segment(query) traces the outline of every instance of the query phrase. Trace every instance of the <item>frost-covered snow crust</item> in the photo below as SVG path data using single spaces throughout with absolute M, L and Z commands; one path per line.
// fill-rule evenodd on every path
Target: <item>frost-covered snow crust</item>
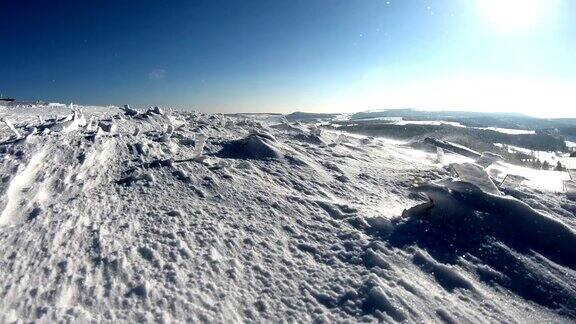
M 158 109 L 139 111 L 127 107 L 123 109 L 79 108 L 72 113 L 44 109 L 0 110 L 6 121 L 0 132 L 0 322 L 24 321 L 173 322 L 302 322 L 321 321 L 414 322 L 567 322 L 576 320 L 576 205 L 562 194 L 521 187 L 500 189 L 503 195 L 485 193 L 470 183 L 449 179 L 451 175 L 438 156 L 389 141 L 324 131 L 311 124 L 283 123 L 278 116 L 229 116 L 171 112 Z M 443 163 L 468 162 L 467 158 L 442 152 Z

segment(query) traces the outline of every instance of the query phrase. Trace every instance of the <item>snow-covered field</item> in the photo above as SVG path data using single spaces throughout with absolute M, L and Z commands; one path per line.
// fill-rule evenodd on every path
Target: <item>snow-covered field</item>
M 504 128 L 492 127 L 472 127 L 464 125 L 459 122 L 448 121 L 442 120 L 408 120 L 401 117 L 375 117 L 373 118 L 358 119 L 363 121 L 370 120 L 379 120 L 388 121 L 396 125 L 429 125 L 434 126 L 447 125 L 455 127 L 468 128 L 487 130 L 513 135 L 532 134 L 537 133 L 533 130 L 517 129 Z M 346 118 L 341 119 L 346 121 Z
M 503 195 L 486 194 L 464 182 L 452 181 L 446 164 L 473 161 L 447 152 L 443 158 L 391 141 L 324 131 L 311 124 L 289 124 L 278 121 L 278 116 L 256 115 L 223 116 L 153 110 L 140 111 L 87 107 L 72 114 L 65 108 L 0 109 L 0 113 L 20 136 L 3 124 L 0 133 L 0 322 L 56 321 L 89 322 L 332 322 L 568 322 L 576 320 L 576 203 L 567 199 L 564 193 L 528 184 L 502 189 Z M 513 167 L 500 163 L 497 176 Z
M 569 153 L 554 152 L 546 151 L 536 151 L 520 147 L 509 145 L 505 145 L 509 153 L 514 153 L 519 152 L 536 158 L 541 161 L 546 161 L 552 166 L 556 166 L 559 161 L 563 167 L 570 169 L 576 169 L 576 158 L 569 157 Z M 495 143 L 494 145 L 501 148 L 505 146 L 500 143 Z M 538 176 L 545 176 L 542 172 L 538 172 Z M 568 141 L 566 141 L 567 147 L 571 147 Z M 530 173 L 534 170 L 530 170 L 529 173 Z
M 504 128 L 490 127 L 480 127 L 477 129 L 490 130 L 506 134 L 516 135 L 529 134 L 535 134 L 537 133 L 533 130 L 513 129 Z

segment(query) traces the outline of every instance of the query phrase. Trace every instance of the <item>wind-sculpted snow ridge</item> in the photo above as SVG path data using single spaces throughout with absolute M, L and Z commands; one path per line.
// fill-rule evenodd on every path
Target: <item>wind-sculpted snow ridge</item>
M 450 176 L 447 166 L 437 163 L 438 157 L 397 143 L 322 130 L 312 124 L 278 123 L 279 116 L 213 115 L 156 108 L 144 110 L 127 107 L 120 109 L 86 108 L 74 112 L 36 109 L 0 111 L 13 127 L 0 128 L 0 322 L 90 322 L 474 322 L 567 322 L 576 320 L 575 250 L 576 204 L 560 194 L 521 187 L 514 189 L 499 188 L 505 195 L 490 195 L 467 183 L 443 180 Z M 448 152 L 444 159 L 451 163 L 460 158 Z
M 273 159 L 279 159 L 283 157 L 283 155 L 275 138 L 268 134 L 255 133 L 249 135 L 245 138 L 239 140 L 235 140 L 224 144 L 222 149 L 217 155 L 223 158 L 252 159 L 256 160 Z
M 479 280 L 492 285 L 507 289 L 525 299 L 550 308 L 572 319 L 576 318 L 576 240 L 576 231 L 561 220 L 538 211 L 516 198 L 485 193 L 473 184 L 457 181 L 450 181 L 440 184 L 427 184 L 416 187 L 413 191 L 425 193 L 430 201 L 406 211 L 405 214 L 408 218 L 397 226 L 390 240 L 392 244 L 399 246 L 415 244 L 428 250 L 442 260 L 450 264 L 460 264 L 476 272 Z

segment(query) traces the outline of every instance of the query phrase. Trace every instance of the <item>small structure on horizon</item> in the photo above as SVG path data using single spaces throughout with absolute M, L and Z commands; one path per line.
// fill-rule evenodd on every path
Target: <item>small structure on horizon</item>
M 0 94 L 0 104 L 3 103 L 11 103 L 15 101 L 16 100 L 12 98 L 8 98 L 2 97 L 4 96 Z

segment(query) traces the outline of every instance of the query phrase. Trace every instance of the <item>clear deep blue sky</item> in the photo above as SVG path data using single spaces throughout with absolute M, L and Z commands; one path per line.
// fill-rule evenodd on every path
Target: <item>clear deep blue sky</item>
M 212 111 L 347 111 L 402 107 L 519 111 L 537 114 L 576 115 L 576 1 L 566 0 L 263 0 L 178 0 L 28 1 L 0 0 L 0 93 L 22 99 L 96 104 L 169 105 Z

